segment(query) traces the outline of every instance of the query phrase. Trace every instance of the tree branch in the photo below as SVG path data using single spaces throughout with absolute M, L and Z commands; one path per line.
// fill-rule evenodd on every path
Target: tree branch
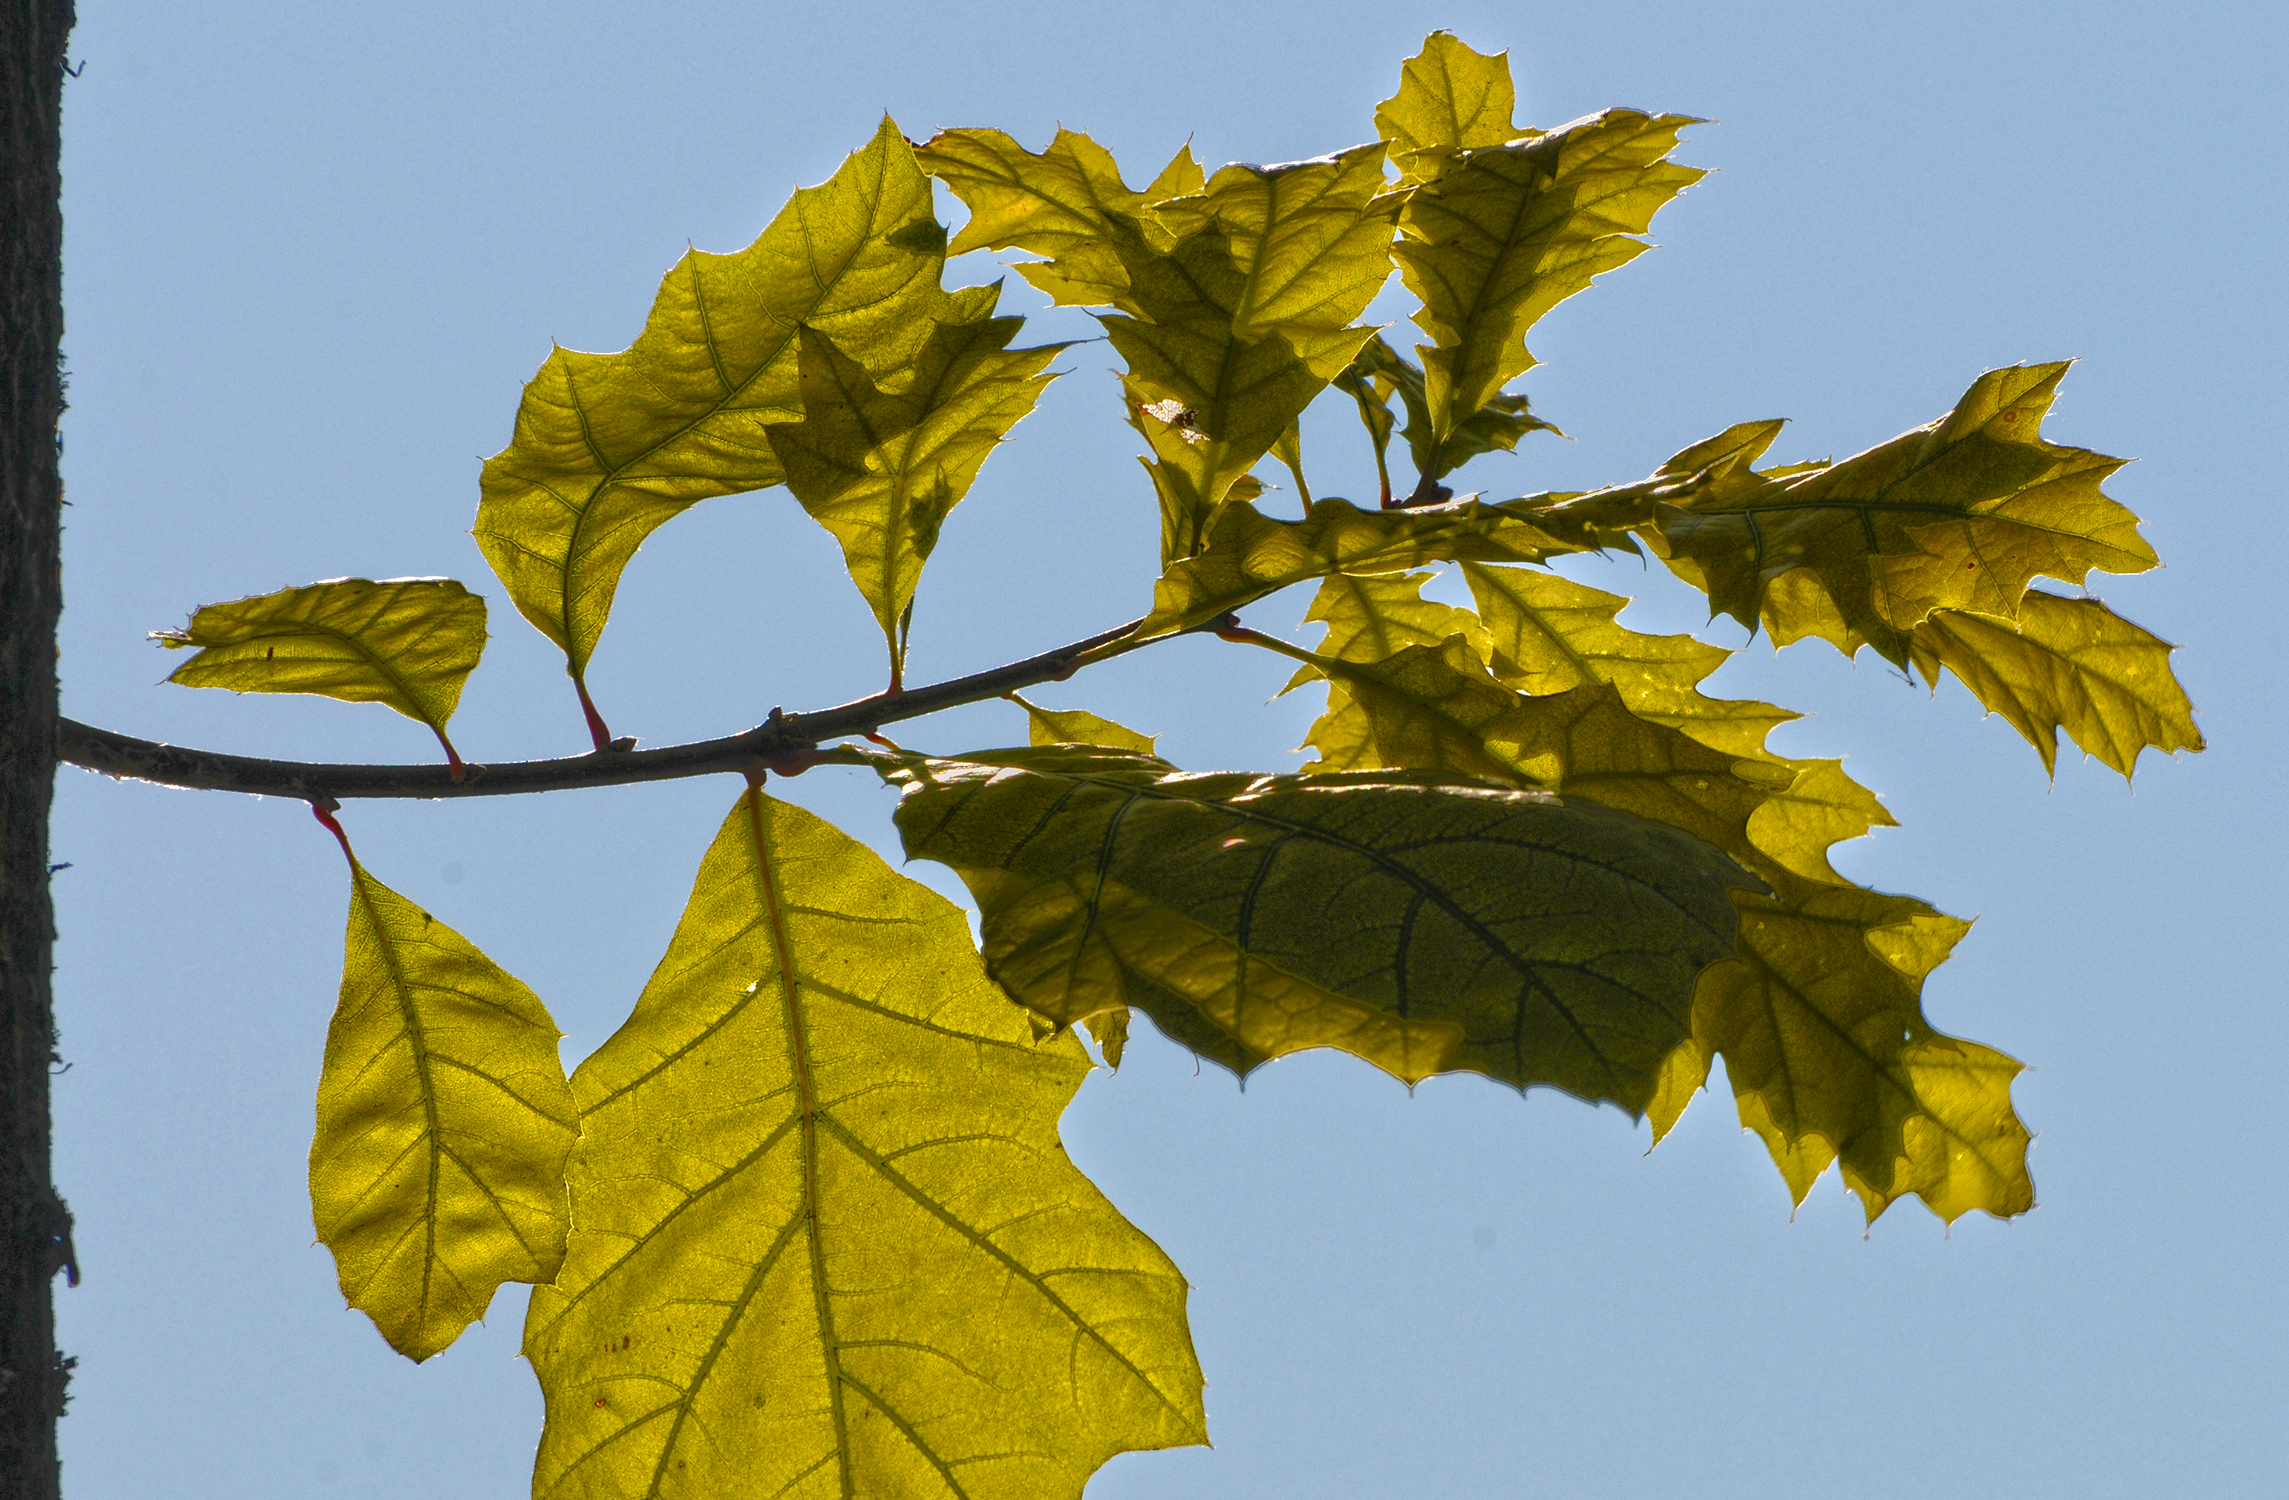
M 441 798 L 519 794 L 625 784 L 767 768 L 827 740 L 871 733 L 881 727 L 1071 675 L 1074 670 L 1174 635 L 1134 639 L 1142 619 L 1021 661 L 929 686 L 878 695 L 834 708 L 788 715 L 775 708 L 765 722 L 738 735 L 648 750 L 607 751 L 554 759 L 467 767 L 466 779 L 456 782 L 448 765 L 363 765 L 280 761 L 166 745 L 63 719 L 58 725 L 58 754 L 67 763 L 114 776 L 190 788 L 314 800 L 366 798 Z M 1212 631 L 1237 622 L 1227 617 L 1176 634 Z

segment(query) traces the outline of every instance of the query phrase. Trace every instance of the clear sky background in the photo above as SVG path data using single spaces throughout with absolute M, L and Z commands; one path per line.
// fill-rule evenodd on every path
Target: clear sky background
M 2048 436 L 2141 460 L 2111 482 L 2171 566 L 2093 588 L 2169 640 L 2213 748 L 2121 778 L 2067 749 L 2053 786 L 2030 748 L 1951 683 L 1934 699 L 1870 656 L 1854 669 L 1822 644 L 1743 653 L 1713 687 L 1817 712 L 1775 740 L 1792 755 L 1843 754 L 1904 825 L 1838 851 L 1847 874 L 1981 920 L 1925 993 L 1939 1026 L 2019 1055 L 2041 1207 L 2020 1221 L 1941 1224 L 1911 1200 L 1868 1231 L 1831 1176 L 1798 1213 L 1719 1083 L 1657 1152 L 1622 1114 L 1461 1076 L 1408 1091 L 1358 1062 L 1316 1053 L 1235 1082 L 1153 1037 L 1087 1084 L 1063 1126 L 1074 1157 L 1187 1271 L 1215 1448 L 1116 1459 L 1091 1500 L 1290 1496 L 2233 1497 L 2289 1494 L 2284 1069 L 2282 436 L 2283 12 L 2262 4 L 1200 4 L 184 4 L 84 0 L 67 103 L 67 713 L 125 731 L 223 750 L 320 759 L 427 759 L 422 729 L 379 708 L 154 687 L 170 664 L 143 636 L 203 604 L 335 576 L 455 575 L 492 598 L 494 640 L 454 727 L 473 760 L 579 752 L 586 739 L 556 651 L 516 616 L 469 539 L 480 457 L 505 445 L 520 389 L 551 346 L 622 348 L 685 245 L 732 251 L 892 113 L 907 133 L 996 124 L 1038 149 L 1058 123 L 1093 132 L 1143 181 L 1188 135 L 1204 162 L 1289 160 L 1357 142 L 1429 28 L 1513 55 L 1522 120 L 1549 126 L 1615 103 L 1705 116 L 1678 157 L 1718 171 L 1656 220 L 1658 248 L 1544 320 L 1524 388 L 1574 439 L 1537 438 L 1468 477 L 1498 495 L 1625 481 L 1735 420 L 1790 415 L 1774 459 L 1847 455 L 1938 416 L 1983 368 L 2075 355 Z M 81 1360 L 63 1438 L 73 1497 L 513 1497 L 525 1488 L 541 1404 L 518 1348 L 521 1288 L 442 1357 L 416 1369 L 343 1308 L 305 1196 L 313 1092 L 339 972 L 346 883 L 338 852 L 301 805 L 122 785 L 66 769 L 59 787 L 57 1177 L 76 1215 L 84 1285 L 58 1294 L 62 1344 Z M 457 804 L 352 804 L 344 818 L 373 872 L 464 932 L 547 999 L 575 1063 L 615 1028 L 659 956 L 734 779 Z M 781 492 L 708 501 L 657 533 L 629 570 L 591 681 L 616 730 L 666 744 L 878 688 L 880 642 L 827 537 Z M 921 588 L 911 677 L 929 681 L 1031 653 L 1137 615 L 1148 599 L 1157 524 L 1101 344 L 1087 344 L 955 515 Z M 1148 650 L 1039 696 L 1155 731 L 1181 766 L 1290 769 L 1316 693 L 1261 706 L 1288 674 L 1276 658 L 1207 640 Z M 1742 643 L 1666 573 L 1590 559 L 1568 573 L 1642 598 L 1628 622 Z M 859 772 L 826 770 L 774 787 L 894 852 L 889 796 Z M 1333 416 L 1306 436 L 1317 491 L 1371 497 L 1366 447 Z M 993 705 L 899 732 L 944 752 L 1023 740 L 1018 712 Z M 1251 609 L 1250 624 L 1292 632 L 1309 593 Z M 1060 311 L 1035 336 L 1089 337 L 1093 324 Z M 1004 305 L 1031 314 L 1042 299 L 1012 276 Z

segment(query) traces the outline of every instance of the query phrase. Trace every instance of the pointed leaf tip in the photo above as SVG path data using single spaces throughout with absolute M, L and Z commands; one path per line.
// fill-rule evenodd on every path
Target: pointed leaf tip
M 650 532 L 701 499 L 771 487 L 786 477 L 766 427 L 803 418 L 797 330 L 813 326 L 872 369 L 900 368 L 929 340 L 950 296 L 939 288 L 946 245 L 932 213 L 931 189 L 904 137 L 887 118 L 870 143 L 848 157 L 827 184 L 800 190 L 751 246 L 730 255 L 690 251 L 666 274 L 643 331 L 626 350 L 608 355 L 557 348 L 526 387 L 509 446 L 484 464 L 475 539 L 524 616 L 565 651 L 573 675 L 580 678 L 604 628 L 622 572 Z
M 2200 751 L 2206 745 L 2193 718 L 2193 707 L 2168 665 L 2172 646 L 2089 598 L 2073 599 L 2031 589 L 2021 598 L 2016 620 L 1963 611 L 1936 611 L 1916 627 L 1910 649 L 1919 672 L 1936 688 L 1940 668 L 1951 669 L 1989 710 L 2001 715 L 2035 746 L 2048 772 L 2055 773 L 2058 730 L 2064 728 L 2075 744 L 2129 779 L 2143 749 Z
M 1055 711 L 1041 708 L 1013 692 L 1006 696 L 1026 712 L 1029 722 L 1031 744 L 1037 745 L 1070 744 L 1094 745 L 1145 755 L 1154 754 L 1157 739 L 1082 710 Z
M 1007 349 L 1022 320 L 993 316 L 991 288 L 948 297 L 926 341 L 900 365 L 876 369 L 847 353 L 825 332 L 807 325 L 800 331 L 799 382 L 804 419 L 765 428 L 765 436 L 784 467 L 787 484 L 805 510 L 837 537 L 850 572 L 888 641 L 894 673 L 903 673 L 906 621 L 922 570 L 948 517 L 1011 426 L 1028 414 L 1051 377 L 1043 369 L 1066 344 Z

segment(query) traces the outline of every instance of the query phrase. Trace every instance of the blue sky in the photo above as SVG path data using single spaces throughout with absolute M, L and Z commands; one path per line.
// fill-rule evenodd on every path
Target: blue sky
M 1719 1090 L 1658 1150 L 1620 1113 L 1454 1077 L 1407 1091 L 1340 1056 L 1291 1058 L 1238 1087 L 1157 1039 L 1088 1084 L 1064 1123 L 1072 1155 L 1188 1272 L 1215 1449 L 1116 1459 L 1089 1495 L 1922 1496 L 1958 1486 L 2017 1496 L 2278 1495 L 2285 1487 L 2283 995 L 2282 599 L 2273 547 L 2283 415 L 2285 176 L 2269 131 L 2288 50 L 2278 9 L 2253 5 L 1273 5 L 85 4 L 67 98 L 66 713 L 140 735 L 251 753 L 327 759 L 425 759 L 422 730 L 379 709 L 154 687 L 168 665 L 143 637 L 201 604 L 335 576 L 455 575 L 493 598 L 494 640 L 454 728 L 472 759 L 520 759 L 586 747 L 555 650 L 516 617 L 468 538 L 480 458 L 505 445 L 520 386 L 551 346 L 620 348 L 686 244 L 730 251 L 892 114 L 907 132 L 993 124 L 1038 147 L 1059 123 L 1096 134 L 1142 180 L 1188 137 L 1203 161 L 1292 159 L 1357 142 L 1429 28 L 1513 55 L 1523 121 L 1549 125 L 1616 103 L 1706 116 L 1678 156 L 1717 170 L 1656 221 L 1658 248 L 1544 320 L 1524 389 L 1566 432 L 1471 473 L 1502 495 L 1626 480 L 1736 420 L 1789 415 L 1775 459 L 1848 454 L 1938 416 L 1985 367 L 2076 356 L 2047 436 L 2140 460 L 2112 481 L 2170 567 L 2093 590 L 2171 641 L 2212 748 L 2121 778 L 2068 752 L 2052 785 L 2028 746 L 1951 684 L 1936 695 L 1818 645 L 1745 651 L 1713 686 L 1813 712 L 1775 741 L 1792 755 L 1843 755 L 1903 824 L 1838 852 L 1846 873 L 1980 921 L 1925 993 L 1937 1024 L 2018 1055 L 2041 1208 L 2011 1225 L 1900 1206 L 1868 1232 L 1831 1177 L 1798 1212 Z M 340 856 L 300 805 L 120 785 L 66 770 L 59 788 L 57 1177 L 76 1214 L 84 1285 L 58 1294 L 62 1343 L 81 1360 L 63 1440 L 73 1496 L 497 1496 L 522 1492 L 540 1419 L 513 1287 L 452 1351 L 416 1370 L 342 1307 L 303 1187 L 313 1089 L 342 954 Z M 659 953 L 734 784 L 709 781 L 461 805 L 353 805 L 344 817 L 371 869 L 466 933 L 548 1000 L 574 1063 L 616 1026 Z M 658 533 L 632 566 L 590 680 L 616 729 L 664 744 L 871 692 L 881 645 L 825 534 L 775 493 L 706 502 Z M 1086 344 L 952 519 L 922 587 L 910 677 L 929 681 L 1030 653 L 1132 617 L 1149 597 L 1156 520 L 1100 344 Z M 1273 658 L 1189 641 L 1141 653 L 1039 697 L 1155 731 L 1182 766 L 1287 769 L 1313 709 Z M 1627 622 L 1742 644 L 1666 574 L 1586 560 L 1571 575 L 1640 597 Z M 819 770 L 783 790 L 890 851 L 889 795 L 856 773 Z M 1306 432 L 1316 491 L 1369 494 L 1367 451 L 1332 412 Z M 900 736 L 947 752 L 1021 739 L 1015 710 L 975 707 Z M 1036 318 L 1035 338 L 1088 338 L 1094 325 L 1067 311 Z M 1250 610 L 1250 624 L 1293 632 L 1302 594 Z M 1004 307 L 1031 315 L 1041 299 L 1012 276 Z

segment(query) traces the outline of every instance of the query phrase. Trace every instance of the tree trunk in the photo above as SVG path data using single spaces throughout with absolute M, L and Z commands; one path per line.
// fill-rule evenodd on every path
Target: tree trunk
M 71 0 L 0 0 L 0 312 L 0 1007 L 0 1353 L 0 1500 L 53 1500 L 60 1492 L 55 1428 L 63 1407 L 69 1364 L 56 1351 L 50 1287 L 55 1272 L 69 1265 L 69 1220 L 50 1177 L 49 1081 L 56 1039 L 51 1000 L 53 916 L 49 893 L 47 830 L 55 767 L 57 696 L 55 634 L 61 606 L 59 457 L 61 305 L 60 107 L 67 41 L 74 17 Z

